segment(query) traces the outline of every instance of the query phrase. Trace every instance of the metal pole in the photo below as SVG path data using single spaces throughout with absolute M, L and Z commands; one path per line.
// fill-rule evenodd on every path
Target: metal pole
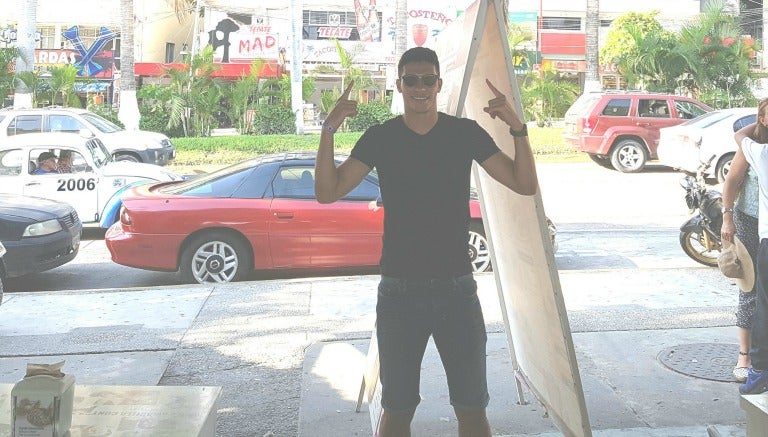
M 768 23 L 768 6 L 764 4 L 766 0 L 763 0 L 762 15 L 762 33 L 763 47 L 761 51 L 761 68 L 764 70 L 768 68 L 768 56 L 766 56 L 766 51 L 765 42 L 768 41 Z
M 197 52 L 199 44 L 199 23 L 198 25 L 201 6 L 201 0 L 196 0 L 195 5 L 195 10 L 193 20 L 193 28 L 192 43 L 190 57 L 190 63 L 192 59 L 193 59 Z
M 291 72 L 291 106 L 295 116 L 296 134 L 304 134 L 304 124 L 302 86 L 302 72 L 301 51 L 303 16 L 303 4 L 302 0 L 291 0 L 292 33 Z

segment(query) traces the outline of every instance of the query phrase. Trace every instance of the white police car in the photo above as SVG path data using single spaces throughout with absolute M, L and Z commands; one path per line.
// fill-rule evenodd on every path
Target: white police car
M 86 130 L 79 133 L 43 133 L 19 135 L 3 139 L 0 145 L 0 193 L 20 194 L 62 201 L 74 206 L 83 224 L 98 224 L 106 229 L 118 219 L 121 193 L 129 187 L 148 182 L 181 180 L 183 178 L 157 165 L 129 162 L 115 162 L 101 141 Z

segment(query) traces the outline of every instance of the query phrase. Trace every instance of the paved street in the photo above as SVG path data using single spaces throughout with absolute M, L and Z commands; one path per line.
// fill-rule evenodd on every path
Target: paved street
M 650 170 L 637 174 L 625 174 L 601 168 L 592 163 L 573 164 L 544 164 L 537 166 L 546 214 L 558 225 L 560 248 L 556 256 L 559 269 L 596 269 L 647 265 L 648 263 L 669 266 L 668 262 L 677 254 L 684 268 L 686 259 L 678 245 L 678 228 L 688 217 L 679 182 L 683 175 L 658 166 L 650 166 Z M 120 288 L 176 285 L 180 282 L 175 274 L 141 270 L 113 264 L 103 241 L 103 231 L 88 228 L 84 233 L 80 251 L 75 261 L 54 270 L 22 278 L 8 280 L 5 292 Z M 686 266 L 697 266 L 692 261 Z

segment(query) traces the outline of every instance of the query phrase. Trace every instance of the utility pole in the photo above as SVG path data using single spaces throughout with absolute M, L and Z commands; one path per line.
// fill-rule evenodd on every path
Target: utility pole
M 292 33 L 291 72 L 291 102 L 292 110 L 295 115 L 296 134 L 304 134 L 304 124 L 302 82 L 302 67 L 301 50 L 303 14 L 303 4 L 302 0 L 291 0 Z
M 192 44 L 190 56 L 190 64 L 193 58 L 197 53 L 199 46 L 199 20 L 201 4 L 201 0 L 195 0 L 195 6 L 193 20 L 193 27 Z
M 762 35 L 763 47 L 761 51 L 761 69 L 765 70 L 768 69 L 768 56 L 766 56 L 766 51 L 765 42 L 768 41 L 768 6 L 766 6 L 766 0 L 763 0 L 762 13 Z

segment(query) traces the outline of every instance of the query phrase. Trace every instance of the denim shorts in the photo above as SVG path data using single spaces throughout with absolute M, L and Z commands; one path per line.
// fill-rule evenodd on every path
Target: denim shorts
M 457 278 L 435 279 L 404 279 L 382 276 L 378 289 L 376 329 L 380 363 L 380 376 L 382 387 L 382 406 L 391 414 L 412 413 L 420 402 L 419 388 L 421 364 L 430 335 L 434 338 L 447 378 L 451 405 L 458 409 L 479 410 L 487 407 L 489 400 L 486 373 L 486 346 L 487 338 L 484 320 L 477 293 L 477 285 L 471 273 Z

